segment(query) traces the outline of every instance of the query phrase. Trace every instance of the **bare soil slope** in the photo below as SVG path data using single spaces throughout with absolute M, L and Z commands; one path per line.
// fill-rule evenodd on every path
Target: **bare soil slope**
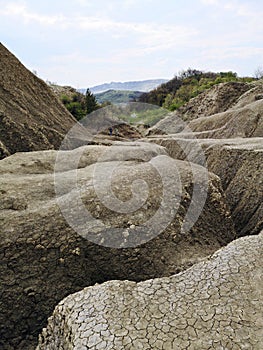
M 0 144 L 0 159 L 19 151 L 29 151 L 59 148 L 60 144 L 68 130 L 73 126 L 76 121 L 46 84 L 32 73 L 11 53 L 0 43 Z
M 192 99 L 183 107 L 175 112 L 169 114 L 155 125 L 148 130 L 148 135 L 159 134 L 164 134 L 185 133 L 185 125 L 183 121 L 189 122 L 188 126 L 195 134 L 194 136 L 200 138 L 222 138 L 245 137 L 261 137 L 263 134 L 263 116 L 262 112 L 263 100 L 263 84 L 258 80 L 258 84 L 242 83 L 228 83 L 220 84 Z
M 247 83 L 235 82 L 229 82 L 227 83 L 221 83 L 212 87 L 211 89 L 205 91 L 199 95 L 189 101 L 186 105 L 181 107 L 178 111 L 180 115 L 184 120 L 188 121 L 204 116 L 208 116 L 226 111 L 234 105 L 240 97 L 247 91 L 251 89 L 252 85 Z

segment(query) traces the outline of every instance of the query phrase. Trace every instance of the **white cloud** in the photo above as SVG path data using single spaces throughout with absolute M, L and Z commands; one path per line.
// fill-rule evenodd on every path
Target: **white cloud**
M 201 4 L 208 5 L 217 6 L 219 10 L 223 11 L 225 10 L 231 12 L 235 15 L 242 16 L 248 16 L 253 14 L 254 15 L 258 14 L 258 12 L 253 12 L 253 7 L 251 7 L 251 3 L 240 2 L 239 0 L 220 0 L 222 1 L 216 0 L 201 0 Z
M 115 38 L 119 38 L 128 36 L 132 34 L 137 36 L 137 44 L 143 45 L 143 50 L 148 49 L 155 50 L 159 48 L 167 48 L 178 45 L 187 38 L 193 37 L 197 32 L 193 29 L 185 26 L 167 25 L 158 25 L 150 23 L 117 22 L 108 19 L 104 20 L 100 18 L 85 18 L 85 17 L 78 20 L 78 24 L 82 29 L 93 30 L 103 30 L 107 32 L 110 31 L 114 34 Z
M 71 65 L 73 61 L 74 62 L 83 65 L 83 64 L 104 63 L 109 63 L 110 59 L 108 56 L 106 57 L 90 56 L 80 52 L 78 51 L 76 52 L 58 55 L 53 55 L 49 58 L 49 62 L 59 65 L 61 65 L 61 62 L 63 62 L 63 65 Z
M 262 6 L 259 12 L 252 3 L 252 5 L 251 6 L 251 2 L 242 2 L 239 0 L 220 0 L 222 1 L 216 0 L 200 0 L 202 4 L 206 5 L 210 5 L 217 6 L 219 10 L 225 10 L 232 13 L 234 15 L 238 16 L 251 17 L 255 17 L 259 18 L 260 15 L 262 15 Z
M 256 56 L 262 56 L 263 54 L 263 48 L 257 47 L 241 46 L 243 47 L 223 47 L 219 46 L 219 47 L 208 48 L 203 50 L 200 54 L 202 56 L 206 58 L 206 59 L 217 60 L 225 60 L 230 58 L 241 59 L 247 59 Z
M 230 61 L 234 66 L 247 60 L 249 66 L 262 64 L 262 46 L 263 16 L 262 1 L 252 0 L 191 0 L 192 6 L 189 10 L 187 1 L 167 4 L 171 11 L 163 11 L 163 4 L 154 0 L 143 0 L 143 7 L 140 0 L 116 0 L 112 1 L 100 0 L 64 0 L 64 6 L 57 0 L 48 0 L 44 3 L 27 0 L 0 0 L 0 17 L 4 26 L 1 40 L 14 41 L 13 47 L 16 48 L 16 40 L 22 38 L 26 44 L 22 47 L 25 64 L 27 54 L 31 65 L 40 72 L 49 69 L 45 75 L 50 79 L 64 79 L 63 72 L 68 82 L 82 80 L 93 75 L 94 82 L 99 74 L 106 77 L 115 75 L 117 79 L 122 79 L 126 75 L 141 71 L 141 76 L 151 69 L 159 74 L 169 75 L 169 70 L 176 70 L 190 66 L 204 69 L 216 62 L 217 66 L 227 66 Z M 25 46 L 38 48 L 31 52 Z M 54 1 L 54 7 L 48 5 Z M 199 12 L 204 14 L 203 19 Z M 59 73 L 61 78 L 57 78 Z M 74 78 L 74 73 L 78 79 Z
M 201 4 L 202 3 L 206 5 L 218 5 L 219 3 L 219 1 L 217 0 L 201 0 Z
M 255 18 L 260 19 L 260 15 L 261 17 L 263 14 L 262 6 L 258 9 L 255 7 L 250 5 L 252 4 L 248 2 L 246 3 L 240 3 L 240 1 L 232 0 L 230 1 L 226 1 L 224 5 L 224 9 L 225 9 L 232 12 L 234 14 L 238 16 L 246 17 L 251 18 Z M 260 23 L 261 22 L 257 23 L 260 24 Z
M 136 55 L 151 53 L 154 51 L 162 50 L 177 46 L 196 35 L 198 33 L 193 29 L 187 26 L 158 24 L 148 22 L 127 22 L 117 21 L 107 17 L 95 16 L 90 16 L 72 15 L 71 17 L 59 14 L 57 15 L 45 15 L 31 11 L 23 4 L 11 3 L 0 9 L 0 14 L 14 18 L 18 21 L 22 21 L 28 24 L 36 24 L 48 27 L 65 30 L 80 30 L 85 33 L 97 32 L 99 36 L 103 32 L 116 39 L 127 37 L 128 40 L 135 40 L 138 49 Z M 88 4 L 87 0 L 76 0 Z M 130 4 L 138 0 L 127 0 Z
M 4 15 L 8 17 L 16 17 L 23 20 L 23 21 L 27 23 L 32 22 L 36 22 L 43 25 L 54 25 L 65 22 L 65 17 L 61 15 L 49 16 L 36 13 L 30 12 L 24 4 L 10 3 L 11 4 L 7 4 L 4 8 L 0 10 L 0 14 Z
M 137 4 L 138 0 L 123 0 L 123 6 L 128 9 L 132 7 Z
M 87 7 L 92 6 L 91 1 L 92 0 L 75 0 L 75 2 L 79 5 L 84 6 L 82 7 Z
M 251 15 L 250 5 L 249 7 L 248 4 L 243 3 L 242 5 L 240 2 L 233 0 L 235 1 L 226 1 L 226 2 L 222 4 L 224 9 L 231 12 L 236 15 L 239 16 L 248 16 L 250 12 Z

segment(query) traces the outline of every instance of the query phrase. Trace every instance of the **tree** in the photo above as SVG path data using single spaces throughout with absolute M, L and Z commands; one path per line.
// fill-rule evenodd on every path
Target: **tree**
M 259 79 L 263 78 L 263 68 L 262 66 L 258 66 L 260 67 L 257 67 L 254 73 L 254 77 L 257 79 Z
M 190 77 L 198 79 L 200 76 L 201 78 L 204 73 L 205 72 L 196 69 L 188 68 L 187 70 L 183 70 L 179 72 L 179 76 L 178 74 L 179 79 L 183 80 L 187 78 L 191 78 Z
M 91 92 L 88 88 L 86 91 L 85 99 L 86 97 L 86 110 L 87 114 L 88 114 L 99 108 L 96 98 Z

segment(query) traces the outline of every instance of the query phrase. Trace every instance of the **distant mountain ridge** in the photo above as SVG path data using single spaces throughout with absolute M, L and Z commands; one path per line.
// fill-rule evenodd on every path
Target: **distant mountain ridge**
M 122 90 L 137 91 L 148 92 L 160 85 L 168 81 L 167 79 L 149 79 L 151 80 L 135 81 L 121 82 L 117 82 L 105 83 L 100 85 L 94 86 L 89 88 L 92 93 L 99 93 L 104 92 L 108 90 Z M 80 92 L 85 93 L 87 89 L 79 89 Z
M 115 103 L 125 103 L 137 101 L 143 92 L 138 91 L 120 90 L 107 90 L 107 91 L 100 93 L 95 93 L 95 96 L 98 103 L 104 103 L 108 101 L 108 102 Z

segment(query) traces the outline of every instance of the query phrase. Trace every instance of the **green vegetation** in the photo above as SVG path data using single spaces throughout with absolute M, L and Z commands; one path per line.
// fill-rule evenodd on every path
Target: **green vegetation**
M 82 119 L 86 114 L 86 105 L 84 99 L 76 93 L 71 96 L 65 95 L 63 95 L 60 97 L 62 102 L 71 114 L 78 120 Z
M 86 91 L 85 99 L 86 113 L 87 114 L 88 114 L 94 111 L 99 108 L 99 106 L 97 102 L 96 98 L 91 92 L 88 88 Z
M 181 72 L 171 80 L 148 93 L 143 93 L 139 99 L 142 102 L 154 104 L 165 108 L 172 111 L 178 109 L 186 103 L 192 98 L 215 85 L 220 83 L 231 82 L 250 82 L 256 79 L 248 77 L 242 78 L 238 77 L 236 73 L 232 72 L 222 72 L 218 73 L 208 72 L 207 73 L 194 69 L 189 69 Z
M 134 124 L 134 125 L 138 124 L 142 124 L 152 126 L 162 119 L 167 115 L 167 110 L 166 110 L 162 108 L 158 108 L 156 109 L 150 109 L 137 112 L 134 112 L 129 114 L 121 115 L 121 119 L 129 123 L 130 124 Z
M 119 104 L 113 105 L 107 110 L 107 114 L 119 119 L 132 125 L 136 125 L 141 124 L 152 126 L 167 115 L 167 110 L 156 106 L 143 103 L 129 103 L 125 104 Z
M 109 102 L 114 104 L 119 103 L 121 103 L 134 102 L 138 100 L 142 93 L 143 92 L 138 91 L 118 90 L 112 90 L 112 89 L 104 92 L 95 94 L 98 103 L 102 103 Z
M 72 94 L 67 94 L 65 93 L 59 96 L 62 102 L 71 114 L 78 120 L 82 119 L 85 116 L 95 110 L 101 107 L 97 102 L 95 96 L 87 89 L 85 97 L 83 94 L 76 92 Z
M 85 95 L 70 87 L 63 87 L 53 86 L 54 89 L 58 89 L 60 98 L 65 106 L 78 121 L 88 114 L 98 109 L 112 104 L 116 106 L 118 103 L 123 104 L 130 102 L 137 102 L 163 107 L 154 109 L 149 108 L 133 111 L 128 111 L 128 113 L 119 113 L 120 117 L 125 121 L 134 124 L 143 123 L 152 126 L 166 115 L 168 110 L 173 111 L 179 108 L 188 102 L 191 98 L 195 97 L 204 91 L 219 83 L 234 82 L 251 82 L 260 78 L 253 77 L 238 77 L 236 73 L 231 71 L 215 73 L 213 72 L 205 72 L 191 68 L 180 72 L 174 78 L 151 91 L 147 93 L 143 93 L 138 91 L 126 91 L 110 90 L 94 95 L 88 88 Z M 257 77 L 262 76 L 262 69 L 258 68 L 257 73 Z M 65 89 L 59 91 L 58 88 Z

